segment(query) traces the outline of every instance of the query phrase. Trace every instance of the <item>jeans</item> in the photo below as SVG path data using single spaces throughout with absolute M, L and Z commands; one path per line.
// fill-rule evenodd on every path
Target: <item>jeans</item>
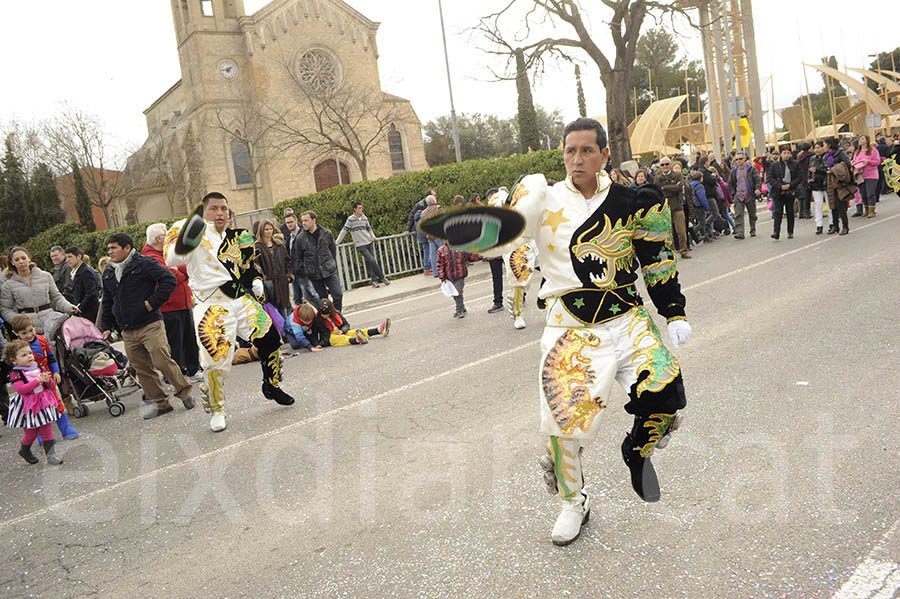
M 429 239 L 426 246 L 426 250 L 428 257 L 428 261 L 433 267 L 433 275 L 436 279 L 438 277 L 437 258 L 437 251 L 443 242 L 435 240 Z
M 503 270 L 504 266 L 502 257 L 489 259 L 489 265 L 491 270 L 493 289 L 493 304 L 497 306 L 503 306 Z
M 386 280 L 384 274 L 374 254 L 374 242 L 363 246 L 358 246 L 356 249 L 363 257 L 367 265 L 367 268 L 371 278 L 372 283 L 375 283 Z
M 730 213 L 728 209 L 727 205 L 720 208 L 720 213 L 726 221 L 730 226 L 733 232 L 735 226 L 735 222 Z
M 427 240 L 419 243 L 421 252 L 423 257 L 423 263 L 424 271 L 433 271 L 433 266 L 428 249 L 428 245 Z
M 320 299 L 325 298 L 330 294 L 335 309 L 339 312 L 342 310 L 342 304 L 343 290 L 337 273 L 321 279 L 313 279 L 312 283 Z
M 309 278 L 303 277 L 295 276 L 292 286 L 294 297 L 294 304 L 299 305 L 305 300 L 314 305 L 318 304 L 319 297 Z
M 859 186 L 860 192 L 863 199 L 863 204 L 866 206 L 875 206 L 878 196 L 877 197 L 878 187 L 878 179 L 865 179 L 863 185 Z

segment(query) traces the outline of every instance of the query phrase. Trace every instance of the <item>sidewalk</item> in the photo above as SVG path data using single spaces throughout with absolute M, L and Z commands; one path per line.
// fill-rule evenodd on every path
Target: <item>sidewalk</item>
M 386 287 L 374 288 L 368 285 L 344 292 L 342 312 L 347 314 L 364 309 L 389 303 L 396 300 L 439 290 L 441 281 L 431 275 L 425 276 L 420 273 L 400 278 L 391 280 L 391 285 Z M 477 262 L 469 265 L 469 275 L 466 281 L 477 281 L 491 278 L 489 263 L 485 262 Z

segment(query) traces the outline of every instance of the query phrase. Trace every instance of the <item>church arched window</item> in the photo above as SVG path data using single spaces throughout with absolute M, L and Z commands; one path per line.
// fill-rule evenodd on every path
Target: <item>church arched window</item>
M 394 124 L 391 124 L 387 135 L 388 139 L 393 171 L 402 171 L 406 170 L 401 135 Z
M 200 0 L 201 10 L 201 14 L 204 16 L 214 16 L 213 9 L 213 5 L 212 0 Z
M 340 166 L 340 180 L 339 178 L 335 159 L 331 158 L 323 161 L 314 167 L 314 175 L 316 191 L 321 191 L 325 189 L 350 182 L 349 171 L 346 164 L 339 162 Z
M 322 49 L 312 49 L 302 54 L 297 60 L 296 67 L 297 75 L 301 84 L 314 92 L 321 92 L 331 90 L 338 85 L 340 77 L 340 69 L 334 57 Z
M 241 134 L 240 130 L 236 130 L 234 135 L 230 143 L 231 157 L 235 183 L 237 185 L 245 185 L 252 184 L 253 180 L 253 175 L 250 157 L 249 149 L 246 143 L 240 139 Z

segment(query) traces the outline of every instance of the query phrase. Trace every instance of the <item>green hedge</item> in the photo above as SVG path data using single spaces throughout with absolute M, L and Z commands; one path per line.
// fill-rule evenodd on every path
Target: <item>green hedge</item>
M 23 244 L 35 263 L 43 269 L 48 270 L 52 268 L 49 256 L 50 248 L 56 245 L 66 248 L 76 246 L 91 258 L 92 264 L 96 268 L 99 259 L 107 255 L 106 244 L 108 237 L 115 232 L 123 232 L 131 236 L 138 251 L 144 246 L 146 229 L 151 223 L 145 223 L 92 232 L 84 232 L 81 224 L 69 222 L 57 225 L 31 238 Z M 179 218 L 171 218 L 163 221 L 168 227 Z
M 279 202 L 273 209 L 278 218 L 288 206 L 298 213 L 307 210 L 316 212 L 319 223 L 337 234 L 351 211 L 352 201 L 360 201 L 376 235 L 383 236 L 400 233 L 405 230 L 408 216 L 413 205 L 424 197 L 428 189 L 435 189 L 440 204 L 449 205 L 456 194 L 467 197 L 474 192 L 481 194 L 492 187 L 511 186 L 522 174 L 543 173 L 549 178 L 560 180 L 566 176 L 561 150 L 548 150 L 515 155 L 507 158 L 471 160 L 371 181 L 364 181 L 337 186 L 312 194 Z

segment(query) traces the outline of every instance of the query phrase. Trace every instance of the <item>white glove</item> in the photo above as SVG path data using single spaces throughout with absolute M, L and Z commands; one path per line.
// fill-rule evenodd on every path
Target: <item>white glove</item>
M 671 341 L 675 348 L 676 348 L 687 343 L 690 338 L 692 333 L 692 329 L 689 323 L 685 320 L 675 320 L 667 324 L 668 331 Z
M 264 295 L 264 290 L 263 283 L 261 279 L 254 279 L 252 283 L 252 290 L 254 294 L 257 298 L 262 298 Z

